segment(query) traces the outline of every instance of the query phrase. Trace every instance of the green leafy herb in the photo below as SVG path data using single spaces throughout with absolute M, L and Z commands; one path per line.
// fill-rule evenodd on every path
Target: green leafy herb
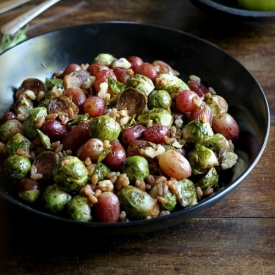
M 28 28 L 28 24 L 26 27 L 17 31 L 13 37 L 12 37 L 8 34 L 4 33 L 1 40 L 0 45 L 0 54 L 12 47 L 25 40 L 27 37 L 26 33 Z

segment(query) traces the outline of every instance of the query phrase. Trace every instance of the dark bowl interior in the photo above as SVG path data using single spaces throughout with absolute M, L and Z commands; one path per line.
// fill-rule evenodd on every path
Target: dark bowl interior
M 158 59 L 163 60 L 179 71 L 183 80 L 188 80 L 190 74 L 198 75 L 205 84 L 212 86 L 222 96 L 228 101 L 230 108 L 229 112 L 235 117 L 240 126 L 241 134 L 236 146 L 240 161 L 234 170 L 221 180 L 224 188 L 195 206 L 177 211 L 169 215 L 150 220 L 143 220 L 124 223 L 107 224 L 95 222 L 86 223 L 74 221 L 41 212 L 19 201 L 8 189 L 9 182 L 2 179 L 0 187 L 0 193 L 1 197 L 22 208 L 43 217 L 80 226 L 85 226 L 98 231 L 113 234 L 140 233 L 156 230 L 175 225 L 197 215 L 213 206 L 227 195 L 244 180 L 258 162 L 268 140 L 270 117 L 267 100 L 261 88 L 250 72 L 231 56 L 219 48 L 212 44 L 190 35 L 182 32 L 156 26 L 125 22 L 103 22 L 66 28 L 47 33 L 26 41 L 7 51 L 0 56 L 1 71 L 0 76 L 0 116 L 5 112 L 13 101 L 14 91 L 22 82 L 25 78 L 34 77 L 44 80 L 54 72 L 64 68 L 71 63 L 90 63 L 98 53 L 110 53 L 117 57 L 127 57 L 131 55 L 137 55 L 150 62 Z
M 275 11 L 256 11 L 243 9 L 239 7 L 237 0 L 190 0 L 190 2 L 200 9 L 208 14 L 214 15 L 224 19 L 230 19 L 237 20 L 244 23 L 254 23 L 258 24 L 270 22 L 275 20 Z

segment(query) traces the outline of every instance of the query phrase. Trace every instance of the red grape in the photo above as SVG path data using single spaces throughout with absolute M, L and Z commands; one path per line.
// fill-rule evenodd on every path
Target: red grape
M 196 107 L 197 109 L 200 105 L 202 101 L 198 94 L 190 90 L 184 90 L 177 95 L 176 100 L 176 105 L 179 111 L 183 112 L 181 113 L 192 112 Z
M 143 61 L 140 57 L 136 56 L 129 56 L 127 60 L 131 63 L 132 67 L 131 65 L 132 70 L 136 73 L 138 68 L 143 62 Z
M 105 113 L 105 109 L 106 105 L 105 101 L 101 98 L 97 96 L 91 96 L 87 98 L 83 104 L 83 111 L 84 113 L 88 113 L 91 117 L 97 117 L 102 115 Z

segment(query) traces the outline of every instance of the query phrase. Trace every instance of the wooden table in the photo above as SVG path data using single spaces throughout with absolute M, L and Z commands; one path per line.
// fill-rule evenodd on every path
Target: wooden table
M 269 141 L 261 159 L 249 177 L 227 198 L 199 217 L 165 230 L 137 236 L 103 238 L 98 240 L 97 236 L 78 229 L 73 230 L 65 225 L 55 229 L 52 224 L 15 207 L 0 199 L 0 274 L 146 274 L 265 274 L 275 274 L 275 209 L 274 205 L 275 183 L 275 150 L 273 145 L 275 140 L 275 78 L 274 74 L 275 54 L 275 21 L 261 24 L 249 24 L 231 21 L 206 15 L 186 0 L 164 0 L 142 1 L 118 0 L 85 1 L 65 0 L 53 6 L 31 22 L 28 31 L 28 38 L 61 27 L 85 23 L 114 20 L 131 21 L 154 24 L 178 29 L 212 42 L 229 53 L 245 66 L 255 77 L 263 88 L 270 104 L 271 118 L 271 129 Z M 33 1 L 0 16 L 0 25 L 7 22 L 41 1 Z

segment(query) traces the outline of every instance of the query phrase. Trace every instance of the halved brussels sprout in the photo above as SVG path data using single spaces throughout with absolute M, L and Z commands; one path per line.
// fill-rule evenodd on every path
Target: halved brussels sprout
M 137 188 L 129 185 L 129 186 L 124 187 L 117 193 L 121 206 L 126 212 L 130 217 L 137 218 L 145 218 L 149 216 L 154 217 L 158 216 L 159 212 L 159 206 L 156 199 L 153 199 L 148 193 Z
M 160 124 L 168 128 L 168 129 L 172 126 L 173 120 L 173 118 L 170 112 L 164 109 L 160 108 L 154 108 L 150 110 L 146 110 L 137 118 L 137 122 L 140 124 L 146 125 L 149 120 L 152 120 L 153 124 Z
M 194 148 L 188 153 L 187 158 L 192 168 L 192 175 L 197 175 L 204 174 L 211 168 L 215 166 L 219 166 L 219 164 L 218 160 L 216 156 L 212 150 L 202 145 L 198 144 L 196 144 Z
M 78 195 L 76 195 L 69 201 L 67 205 L 67 209 L 68 213 L 73 220 L 82 221 L 90 221 L 93 219 L 92 214 L 91 207 L 89 206 L 88 199 L 86 196 Z
M 68 156 L 70 155 L 62 157 L 54 170 L 54 180 L 58 186 L 65 190 L 65 191 L 70 192 L 76 191 L 78 190 L 86 184 L 88 180 L 88 172 L 86 167 L 82 161 L 78 158 L 74 156 Z

